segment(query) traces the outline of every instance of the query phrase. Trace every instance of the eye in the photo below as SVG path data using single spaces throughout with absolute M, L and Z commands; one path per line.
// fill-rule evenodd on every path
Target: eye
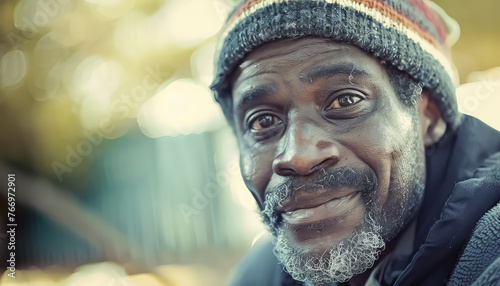
M 262 114 L 264 115 L 259 115 L 250 122 L 250 128 L 251 130 L 256 132 L 267 129 L 280 124 L 282 123 L 282 120 L 276 116 L 269 114 Z
M 327 109 L 339 109 L 347 107 L 354 105 L 365 98 L 361 96 L 354 94 L 346 94 L 344 95 L 338 96 L 330 105 Z

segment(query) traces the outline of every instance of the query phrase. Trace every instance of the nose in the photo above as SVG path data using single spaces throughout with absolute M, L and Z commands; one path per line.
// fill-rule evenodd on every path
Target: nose
M 307 176 L 322 168 L 326 168 L 333 165 L 339 161 L 339 150 L 336 142 L 326 137 L 324 132 L 317 127 L 310 124 L 304 124 L 300 126 L 293 125 L 287 130 L 286 135 L 282 137 L 283 143 L 280 151 L 273 162 L 273 169 L 274 173 L 280 176 L 293 176 L 298 175 Z

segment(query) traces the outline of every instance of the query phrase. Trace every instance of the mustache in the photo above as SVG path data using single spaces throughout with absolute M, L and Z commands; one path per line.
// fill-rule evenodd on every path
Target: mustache
M 264 222 L 271 230 L 272 234 L 279 226 L 281 217 L 275 209 L 282 206 L 284 202 L 298 192 L 314 193 L 324 189 L 328 189 L 353 188 L 360 192 L 365 204 L 369 204 L 373 198 L 374 192 L 378 186 L 378 181 L 374 172 L 370 169 L 362 170 L 345 166 L 328 172 L 324 169 L 318 171 L 319 175 L 314 178 L 305 179 L 300 177 L 290 177 L 284 182 L 273 187 L 269 193 L 265 195 L 264 207 L 262 214 Z

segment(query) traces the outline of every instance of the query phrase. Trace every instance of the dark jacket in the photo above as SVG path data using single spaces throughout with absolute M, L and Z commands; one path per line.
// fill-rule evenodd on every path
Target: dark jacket
M 500 285 L 500 133 L 475 118 L 464 116 L 464 121 L 456 131 L 447 133 L 440 142 L 427 150 L 427 176 L 425 196 L 413 237 L 413 253 L 409 256 L 392 259 L 385 264 L 382 271 L 380 266 L 372 270 L 372 275 L 366 285 L 423 285 L 427 286 L 440 285 Z M 254 247 L 244 259 L 234 274 L 230 286 L 266 286 L 303 285 L 295 281 L 284 271 L 272 252 L 273 244 L 269 241 L 265 241 Z

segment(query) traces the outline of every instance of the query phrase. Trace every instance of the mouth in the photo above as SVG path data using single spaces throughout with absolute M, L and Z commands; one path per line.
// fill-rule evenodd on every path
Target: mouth
M 282 209 L 282 217 L 284 222 L 290 225 L 299 225 L 315 223 L 323 220 L 336 218 L 344 215 L 356 206 L 356 199 L 360 194 L 359 190 L 356 192 L 351 192 L 345 195 L 332 198 L 315 199 L 301 204 L 292 204 L 290 203 Z

